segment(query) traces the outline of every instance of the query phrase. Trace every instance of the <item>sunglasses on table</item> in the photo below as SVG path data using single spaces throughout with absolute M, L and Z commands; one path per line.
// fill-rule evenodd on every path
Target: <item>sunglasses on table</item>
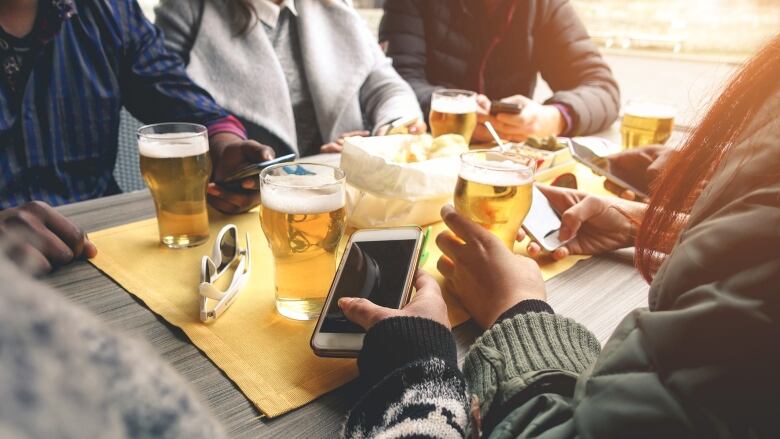
M 214 244 L 211 256 L 203 256 L 201 264 L 201 282 L 198 289 L 200 297 L 200 320 L 205 323 L 216 320 L 237 298 L 250 276 L 251 264 L 249 234 L 245 234 L 245 248 L 238 248 L 238 231 L 235 225 L 230 224 L 221 229 Z M 225 292 L 212 285 L 234 265 L 233 277 Z M 216 301 L 216 305 L 209 310 L 210 301 Z

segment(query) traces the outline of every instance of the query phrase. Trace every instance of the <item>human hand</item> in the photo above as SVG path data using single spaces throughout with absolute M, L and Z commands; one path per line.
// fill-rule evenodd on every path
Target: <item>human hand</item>
M 77 259 L 94 258 L 97 253 L 96 247 L 87 237 L 83 230 L 46 203 L 35 201 L 21 206 L 0 211 L 0 247 L 9 258 L 22 268 L 34 274 L 43 274 Z
M 676 150 L 672 148 L 658 145 L 650 145 L 626 150 L 607 157 L 610 173 L 630 184 L 646 194 L 650 193 L 651 184 L 655 181 L 668 160 Z M 603 183 L 606 189 L 628 200 L 636 200 L 638 195 L 633 192 L 607 180 Z
M 486 96 L 478 93 L 477 98 L 477 125 L 472 136 L 472 143 L 493 143 L 494 141 L 492 136 L 485 126 L 485 122 L 489 122 L 494 125 L 498 122 L 495 117 L 490 115 L 491 105 L 491 100 Z
M 352 131 L 341 134 L 338 138 L 326 144 L 321 147 L 321 153 L 339 153 L 343 151 L 343 146 L 346 138 L 356 136 L 362 137 L 370 135 L 370 132 L 365 130 L 360 130 L 356 131 Z
M 626 215 L 632 217 L 637 223 L 641 222 L 646 208 L 646 204 L 619 199 L 594 196 L 575 190 L 544 185 L 537 185 L 561 218 L 562 225 L 558 236 L 561 241 L 568 241 L 565 245 L 552 252 L 552 256 L 556 261 L 571 255 L 594 255 L 630 246 L 634 238 L 636 226 Z M 541 253 L 541 247 L 533 241 L 527 248 L 528 256 L 535 257 Z M 521 228 L 518 232 L 518 241 L 522 241 L 527 236 Z
M 522 111 L 518 114 L 510 114 L 504 113 L 496 115 L 491 122 L 498 133 L 503 138 L 515 142 L 525 141 L 529 136 L 544 137 L 552 135 L 558 135 L 565 129 L 565 121 L 558 108 L 552 105 L 543 105 L 521 95 L 517 95 L 502 99 L 502 102 L 513 103 L 523 106 Z
M 390 134 L 423 134 L 427 132 L 427 126 L 423 119 L 415 118 L 412 124 L 405 127 L 405 131 L 402 127 L 397 128 L 398 132 L 391 132 L 391 124 L 386 124 L 381 126 L 376 129 L 376 136 L 382 136 Z
M 512 253 L 501 240 L 484 228 L 456 213 L 453 207 L 448 205 L 442 208 L 441 216 L 451 231 L 444 231 L 437 236 L 436 243 L 443 253 L 437 264 L 438 269 L 444 277 L 447 290 L 456 296 L 472 317 L 483 328 L 489 328 L 500 315 L 521 301 L 529 299 L 546 300 L 546 290 L 538 264 L 531 259 Z
M 347 319 L 357 324 L 367 330 L 380 321 L 392 317 L 420 317 L 429 319 L 441 324 L 450 329 L 451 325 L 449 321 L 446 304 L 443 299 L 439 285 L 430 275 L 419 269 L 415 277 L 416 293 L 410 302 L 400 310 L 378 306 L 367 299 L 363 298 L 342 297 L 337 303 Z
M 273 159 L 275 154 L 272 148 L 252 140 L 244 140 L 234 134 L 226 133 L 220 133 L 210 137 L 210 149 L 213 166 L 212 181 L 207 188 L 208 200 L 214 207 L 223 212 L 233 214 L 243 212 L 259 204 L 259 179 L 255 177 L 248 177 L 241 181 L 240 189 L 236 190 L 215 183 L 223 180 L 235 172 L 249 165 L 259 163 Z

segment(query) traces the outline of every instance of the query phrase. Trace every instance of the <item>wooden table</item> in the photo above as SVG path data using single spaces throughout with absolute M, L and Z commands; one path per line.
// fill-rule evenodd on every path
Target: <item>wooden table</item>
M 193 385 L 226 428 L 229 437 L 335 437 L 347 411 L 359 395 L 355 386 L 349 384 L 324 396 L 304 407 L 273 420 L 266 420 L 219 369 L 189 341 L 182 331 L 162 320 L 118 285 L 87 262 L 78 262 L 57 271 L 45 279 L 73 301 L 88 308 L 105 320 L 111 326 L 135 337 L 144 338 Z M 570 317 L 586 325 L 604 343 L 623 316 L 633 308 L 645 306 L 648 287 L 633 268 L 630 253 L 617 253 L 607 256 L 595 257 L 579 263 L 570 270 L 547 282 L 550 303 L 557 313 Z M 152 217 L 155 209 L 147 190 L 64 206 L 58 209 L 89 232 Z M 467 348 L 479 333 L 477 326 L 470 322 L 455 329 L 461 362 Z

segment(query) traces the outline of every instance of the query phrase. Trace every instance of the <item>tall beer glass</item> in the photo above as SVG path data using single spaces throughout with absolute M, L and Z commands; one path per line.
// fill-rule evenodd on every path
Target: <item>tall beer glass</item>
M 502 152 L 495 150 L 476 150 L 461 154 L 461 168 L 455 190 L 454 199 L 455 208 L 460 214 L 484 227 L 500 238 L 509 249 L 513 249 L 518 230 L 530 209 L 532 200 L 532 189 L 535 166 L 534 159 L 515 152 Z
M 621 123 L 621 130 L 622 144 L 624 148 L 632 148 L 652 144 L 663 144 L 670 138 L 674 125 L 675 110 L 673 106 L 646 101 L 631 100 L 626 105 Z
M 206 188 L 211 172 L 208 137 L 206 128 L 202 125 L 182 123 L 165 123 L 140 127 L 137 133 L 140 156 L 140 166 L 143 177 L 154 199 L 161 243 L 169 248 L 180 248 L 196 246 L 206 242 L 209 237 L 209 226 L 206 202 Z
M 432 96 L 429 120 L 433 137 L 437 137 L 444 134 L 460 134 L 469 144 L 477 123 L 477 95 L 475 92 L 463 90 L 445 89 L 434 92 Z
M 292 319 L 307 320 L 317 318 L 336 272 L 336 253 L 345 228 L 346 216 L 345 174 L 341 169 L 325 165 L 295 162 L 291 164 L 281 164 L 267 168 L 260 175 L 262 206 L 260 216 L 261 224 L 274 258 L 276 308 L 280 314 Z

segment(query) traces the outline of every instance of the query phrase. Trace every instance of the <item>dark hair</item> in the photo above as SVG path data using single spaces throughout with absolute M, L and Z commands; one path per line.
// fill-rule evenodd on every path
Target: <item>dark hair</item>
M 780 73 L 780 36 L 774 39 L 738 71 L 724 91 L 712 105 L 706 115 L 690 135 L 681 150 L 671 158 L 654 185 L 653 195 L 637 235 L 636 244 L 636 266 L 645 278 L 650 281 L 664 259 L 672 250 L 704 185 L 712 176 L 723 157 L 734 145 L 750 120 L 754 117 L 771 92 L 777 90 Z
M 230 23 L 234 31 L 234 36 L 244 36 L 257 24 L 258 20 L 257 12 L 251 0 L 225 0 L 227 3 L 229 15 Z

